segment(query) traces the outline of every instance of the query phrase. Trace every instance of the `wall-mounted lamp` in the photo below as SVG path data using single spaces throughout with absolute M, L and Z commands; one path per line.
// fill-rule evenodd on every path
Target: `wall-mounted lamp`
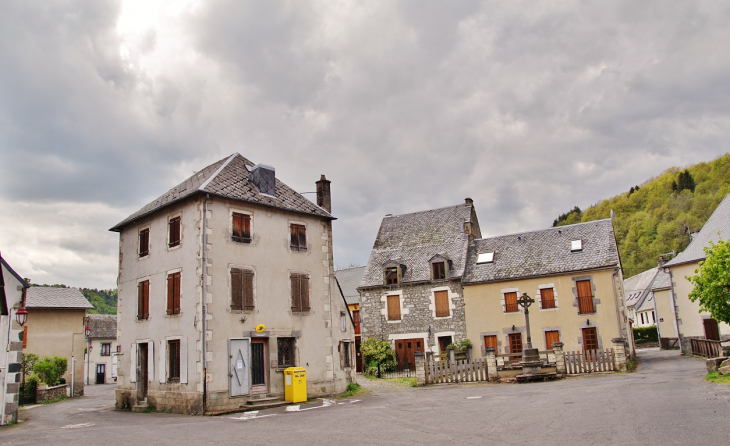
M 515 325 L 512 326 L 512 331 L 515 331 L 516 329 Z
M 588 318 L 586 321 L 586 325 L 590 325 L 590 321 Z
M 28 313 L 25 307 L 20 307 L 16 312 L 16 322 L 22 327 L 26 323 L 27 319 Z

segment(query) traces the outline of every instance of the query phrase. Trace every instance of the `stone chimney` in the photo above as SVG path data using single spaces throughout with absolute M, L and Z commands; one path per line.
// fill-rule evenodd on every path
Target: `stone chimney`
M 663 257 L 665 256 L 660 256 L 658 260 L 658 266 L 659 268 L 663 267 L 663 265 L 667 263 L 667 260 Z
M 275 168 L 271 166 L 263 164 L 257 164 L 250 173 L 249 179 L 251 182 L 257 189 L 259 193 L 271 196 L 275 196 Z
M 325 175 L 322 173 L 320 180 L 316 182 L 317 205 L 325 210 L 329 213 L 331 213 L 331 202 L 330 181 L 326 179 Z
M 470 198 L 465 198 L 465 205 L 469 206 L 473 205 L 473 200 Z

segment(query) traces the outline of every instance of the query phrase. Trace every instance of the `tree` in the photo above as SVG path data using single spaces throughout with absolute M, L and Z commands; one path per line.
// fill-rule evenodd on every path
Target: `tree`
M 34 366 L 34 372 L 38 374 L 43 382 L 50 386 L 54 386 L 67 370 L 67 358 L 55 356 L 56 357 L 45 356 Z
M 35 366 L 40 359 L 38 355 L 31 353 L 23 353 L 21 363 L 21 371 L 23 378 L 29 374 L 33 371 Z
M 689 293 L 689 297 L 692 302 L 699 300 L 701 310 L 708 311 L 716 321 L 730 323 L 730 242 L 721 240 L 717 243 L 710 242 L 709 246 L 705 247 L 706 259 L 700 262 L 694 276 L 685 276 L 688 280 L 694 284 L 694 289 Z
M 391 347 L 389 342 L 375 338 L 370 338 L 361 344 L 361 349 L 360 347 L 364 362 L 369 367 L 372 363 L 377 369 L 377 375 L 381 376 L 381 367 L 385 366 L 386 370 L 389 366 L 394 366 L 396 361 L 396 357 L 395 353 Z

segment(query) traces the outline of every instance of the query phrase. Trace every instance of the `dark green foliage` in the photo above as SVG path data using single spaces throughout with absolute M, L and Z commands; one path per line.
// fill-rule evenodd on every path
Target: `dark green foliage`
M 553 223 L 553 227 L 562 225 L 571 224 L 577 223 L 581 221 L 582 211 L 577 205 L 573 209 L 566 213 L 560 215 Z
M 40 359 L 38 355 L 31 353 L 23 353 L 21 363 L 21 370 L 22 376 L 26 376 L 30 374 L 39 360 Z
M 31 403 L 35 403 L 36 399 L 36 391 L 41 378 L 36 374 L 32 374 L 26 379 L 23 391 L 23 399 L 26 404 Z
M 629 195 L 625 193 L 602 201 L 586 209 L 575 222 L 572 217 L 557 222 L 557 226 L 609 218 L 612 208 L 615 212 L 614 225 L 624 274 L 627 278 L 656 266 L 659 256 L 672 251 L 681 252 L 689 243 L 688 231 L 696 231 L 702 227 L 719 203 L 730 191 L 730 155 L 725 155 L 711 162 L 698 164 L 681 171 L 673 167 L 656 178 L 649 180 Z
M 67 358 L 55 356 L 55 357 L 46 356 L 35 364 L 34 371 L 40 378 L 44 382 L 49 386 L 54 386 L 66 371 L 68 362 Z
M 634 339 L 636 344 L 651 342 L 659 342 L 657 328 L 655 325 L 647 327 L 633 328 Z
M 360 348 L 363 358 L 363 362 L 368 365 L 366 372 L 377 373 L 380 377 L 380 373 L 394 368 L 396 363 L 396 356 L 394 351 L 388 341 L 380 340 L 376 338 L 370 338 L 361 344 L 361 348 Z
M 710 242 L 709 246 L 705 247 L 706 259 L 700 262 L 698 267 L 695 271 L 695 275 L 685 277 L 695 285 L 693 289 L 689 294 L 689 298 L 692 302 L 699 300 L 701 310 L 708 311 L 717 321 L 730 323 L 730 240 L 721 240 L 717 243 Z

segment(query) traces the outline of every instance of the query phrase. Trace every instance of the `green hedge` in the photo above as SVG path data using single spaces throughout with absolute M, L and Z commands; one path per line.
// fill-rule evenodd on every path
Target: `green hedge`
M 657 329 L 656 325 L 645 327 L 633 328 L 634 339 L 636 344 L 651 342 L 659 342 Z

